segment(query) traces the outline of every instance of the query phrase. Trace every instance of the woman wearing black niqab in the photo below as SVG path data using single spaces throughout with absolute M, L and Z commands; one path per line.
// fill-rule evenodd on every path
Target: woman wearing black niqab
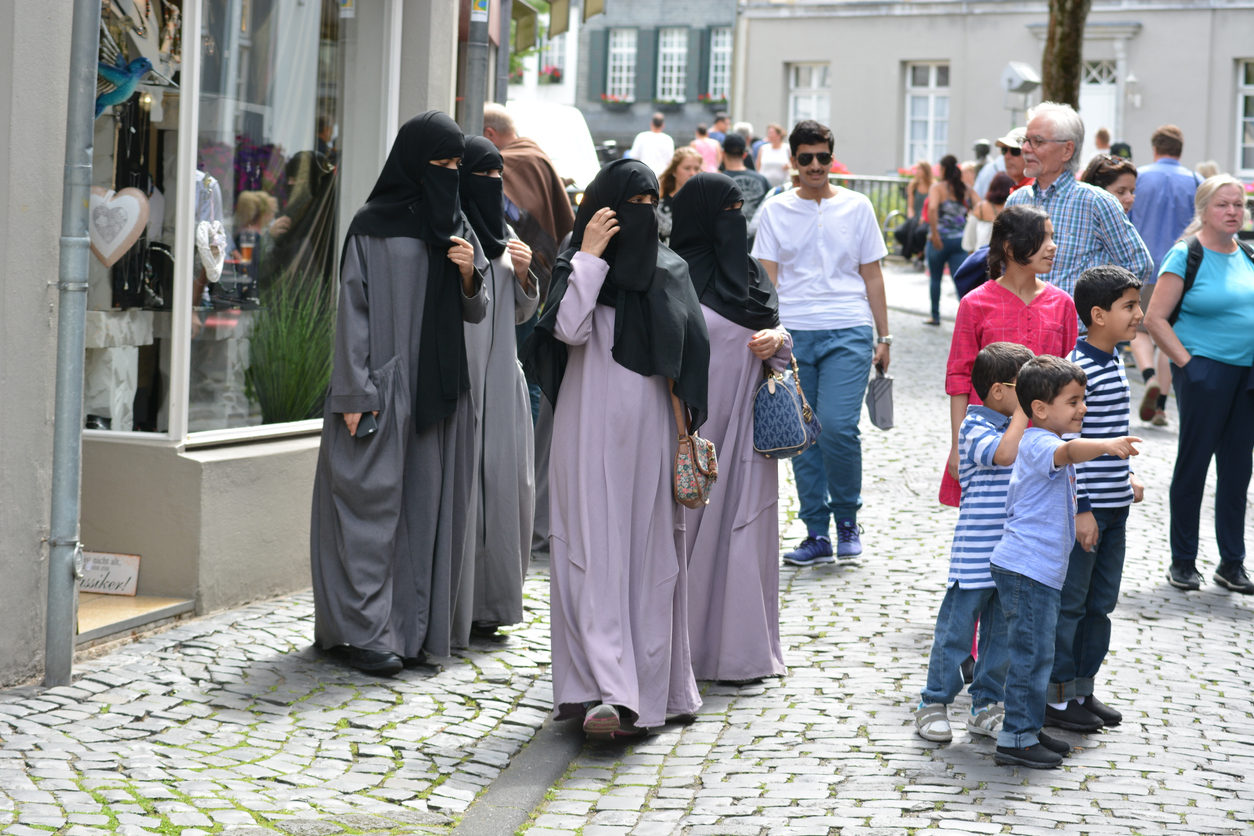
M 763 362 L 778 371 L 788 366 L 793 338 L 779 325 L 777 295 L 763 267 L 746 252 L 746 221 L 739 207 L 743 199 L 736 183 L 724 174 L 702 173 L 692 177 L 674 199 L 671 245 L 687 261 L 693 286 L 701 301 L 711 343 L 709 414 L 702 435 L 713 441 L 719 453 L 719 482 L 707 506 L 688 512 L 685 531 L 690 582 L 688 618 L 693 670 L 697 679 L 743 681 L 784 674 L 778 619 L 778 507 L 777 461 L 753 452 L 753 395 L 763 379 Z
M 449 654 L 452 608 L 461 571 L 474 459 L 474 419 L 462 323 L 482 320 L 486 309 L 485 260 L 466 239 L 459 202 L 457 164 L 465 149 L 461 132 L 447 115 L 432 110 L 403 124 L 374 188 L 348 228 L 343 251 L 333 373 L 326 405 L 314 491 L 311 530 L 311 564 L 315 603 L 315 641 L 323 649 L 347 649 L 349 663 L 372 674 L 390 675 L 426 653 Z M 362 416 L 375 417 L 378 431 L 367 435 Z
M 556 718 L 582 718 L 585 732 L 599 737 L 634 733 L 663 724 L 668 716 L 693 712 L 700 704 L 688 656 L 683 515 L 671 492 L 677 431 L 671 405 L 671 384 L 698 423 L 704 415 L 709 348 L 699 304 L 681 258 L 658 244 L 655 213 L 658 187 L 654 174 L 638 160 L 619 160 L 605 167 L 590 184 L 578 212 L 571 247 L 558 258 L 544 313 L 523 351 L 527 365 L 555 407 L 549 469 L 552 672 Z
M 468 138 L 460 172 L 460 200 L 471 227 L 488 258 L 487 285 L 489 297 L 488 313 L 481 322 L 464 326 L 477 433 L 475 479 L 462 582 L 455 609 L 454 644 L 466 644 L 472 634 L 489 635 L 501 626 L 521 622 L 523 615 L 522 590 L 530 555 L 535 497 L 533 435 L 528 389 L 517 359 L 514 325 L 531 317 L 538 304 L 538 289 L 528 278 L 531 249 L 513 236 L 505 221 L 502 182 L 503 161 L 498 149 L 484 137 Z

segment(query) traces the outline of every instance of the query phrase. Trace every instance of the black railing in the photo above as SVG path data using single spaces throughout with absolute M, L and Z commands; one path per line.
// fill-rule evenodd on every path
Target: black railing
M 863 194 L 869 198 L 875 210 L 877 222 L 891 253 L 896 249 L 891 233 L 905 220 L 906 204 L 905 191 L 909 178 L 896 175 L 884 176 L 849 174 L 833 174 L 829 178 L 833 185 L 838 185 Z

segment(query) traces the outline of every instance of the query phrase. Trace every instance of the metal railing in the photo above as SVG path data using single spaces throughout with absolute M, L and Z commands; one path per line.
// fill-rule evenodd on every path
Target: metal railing
M 906 206 L 905 190 L 910 178 L 897 175 L 884 176 L 849 174 L 834 174 L 829 177 L 831 183 L 866 195 L 870 200 L 875 210 L 877 222 L 890 253 L 895 252 L 895 243 L 892 237 L 893 230 L 905 220 Z

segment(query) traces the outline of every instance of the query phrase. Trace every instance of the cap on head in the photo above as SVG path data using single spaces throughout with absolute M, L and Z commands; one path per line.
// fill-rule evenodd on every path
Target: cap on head
M 1000 147 L 1020 149 L 1026 136 L 1026 127 L 1017 127 L 1012 130 L 1002 137 L 997 140 L 996 144 Z

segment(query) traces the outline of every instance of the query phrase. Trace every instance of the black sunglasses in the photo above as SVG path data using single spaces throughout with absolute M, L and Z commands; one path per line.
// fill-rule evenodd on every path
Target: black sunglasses
M 1015 148 L 1003 147 L 1002 150 L 1003 156 L 1008 155 L 1017 156 L 1021 155 L 1021 148 Z
M 798 163 L 801 167 L 809 166 L 816 158 L 820 165 L 829 166 L 833 159 L 833 154 L 826 152 L 816 153 L 799 153 L 796 158 Z

